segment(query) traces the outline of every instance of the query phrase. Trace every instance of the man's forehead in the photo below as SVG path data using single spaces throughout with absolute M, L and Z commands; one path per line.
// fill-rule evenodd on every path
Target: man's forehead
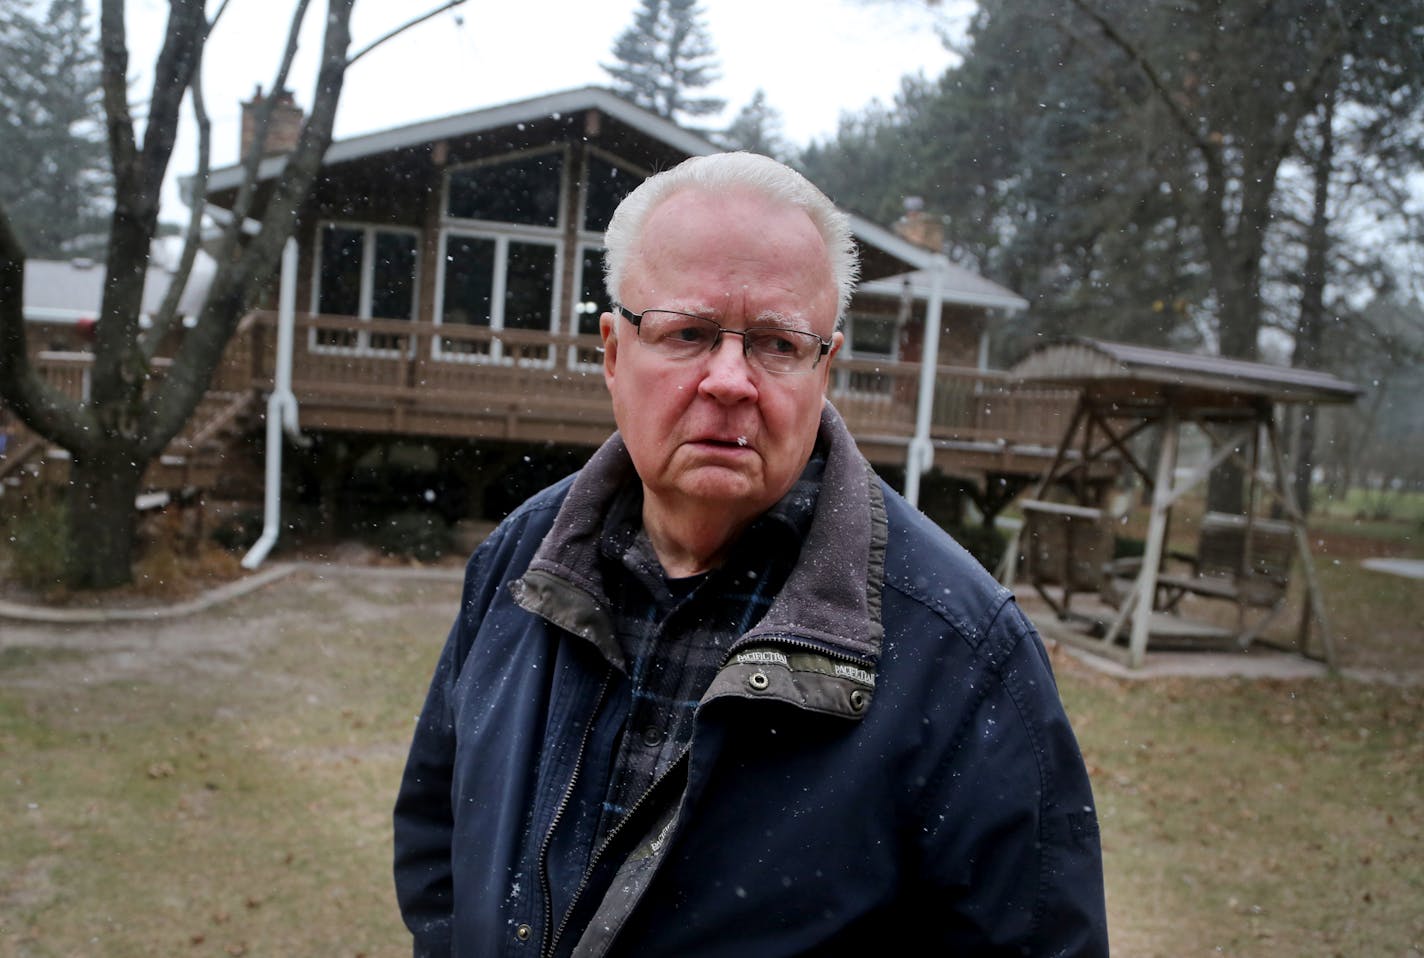
M 676 216 L 715 215 L 736 209 L 743 214 L 750 208 L 768 215 L 780 215 L 788 213 L 799 213 L 805 216 L 805 211 L 785 198 L 776 196 L 749 185 L 736 185 L 720 188 L 694 183 L 679 185 L 657 201 L 648 212 L 647 221 L 651 221 L 660 216 Z
M 669 255 L 688 254 L 688 240 L 701 236 L 699 229 L 725 230 L 726 241 L 708 244 L 696 250 L 695 260 L 713 263 L 725 260 L 730 263 L 747 259 L 746 241 L 769 247 L 753 260 L 772 268 L 784 265 L 789 269 L 801 269 L 805 264 L 792 262 L 795 254 L 808 255 L 819 264 L 824 262 L 829 280 L 834 283 L 824 237 L 807 211 L 786 200 L 741 187 L 715 192 L 696 185 L 681 187 L 658 202 L 647 214 L 637 241 L 629 256 L 629 266 L 655 267 L 666 262 Z

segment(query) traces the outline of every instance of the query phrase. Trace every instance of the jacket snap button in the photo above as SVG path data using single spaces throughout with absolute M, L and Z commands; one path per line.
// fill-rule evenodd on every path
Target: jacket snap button
M 531 926 L 527 924 L 520 924 L 515 931 L 516 938 L 522 942 L 528 941 L 532 934 Z
M 853 690 L 850 695 L 850 703 L 853 710 L 857 712 L 863 711 L 868 702 L 868 695 L 862 690 Z
M 644 728 L 641 737 L 643 744 L 648 747 L 655 747 L 659 745 L 663 742 L 664 736 L 662 730 L 655 726 L 649 726 Z
M 759 671 L 750 675 L 747 681 L 749 687 L 756 691 L 761 691 L 766 689 L 769 685 L 769 679 L 765 673 Z

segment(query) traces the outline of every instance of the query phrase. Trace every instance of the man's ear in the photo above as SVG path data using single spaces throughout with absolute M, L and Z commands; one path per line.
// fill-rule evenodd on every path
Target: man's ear
M 600 331 L 603 347 L 603 363 L 605 379 L 611 389 L 614 377 L 617 357 L 618 339 L 614 331 L 616 327 L 616 318 L 611 312 L 604 312 L 600 318 Z

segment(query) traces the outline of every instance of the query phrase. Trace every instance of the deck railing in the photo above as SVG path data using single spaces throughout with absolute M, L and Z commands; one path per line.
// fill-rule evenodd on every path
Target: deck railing
M 519 438 L 521 422 L 578 422 L 591 434 L 612 426 L 611 407 L 602 375 L 600 342 L 598 336 L 308 314 L 298 314 L 295 324 L 292 382 L 299 403 L 319 405 L 334 416 L 339 409 L 396 409 L 404 431 L 455 434 L 476 418 L 509 421 L 505 435 Z M 930 429 L 932 439 L 952 444 L 1053 448 L 1058 441 L 1072 407 L 1073 392 L 1017 387 L 1004 372 L 945 366 L 938 369 Z M 844 357 L 835 360 L 828 392 L 855 435 L 893 444 L 907 442 L 914 431 L 919 368 L 916 364 Z M 275 379 L 276 313 L 259 310 L 245 318 L 214 375 L 213 393 L 226 397 L 270 389 Z M 83 353 L 43 353 L 35 362 L 48 381 L 76 399 L 85 396 L 92 357 Z M 491 435 L 491 431 L 471 429 L 470 435 Z M 165 361 L 155 361 L 155 371 L 161 374 Z
M 464 408 L 483 402 L 524 402 L 532 406 L 612 414 L 602 377 L 598 336 L 385 320 L 360 321 L 347 317 L 298 314 L 294 346 L 293 389 L 299 394 L 408 401 L 435 408 L 454 405 Z M 1004 372 L 944 366 L 938 370 L 931 422 L 933 439 L 1050 447 L 1057 443 L 1074 395 L 1066 390 L 1028 390 L 1014 384 Z M 918 364 L 840 357 L 835 363 L 828 393 L 855 433 L 907 438 L 913 434 L 919 375 Z M 254 313 L 255 367 L 264 385 L 275 375 L 275 313 Z

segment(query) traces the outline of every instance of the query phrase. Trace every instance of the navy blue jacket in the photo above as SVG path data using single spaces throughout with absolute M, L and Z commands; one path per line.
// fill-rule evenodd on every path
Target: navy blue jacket
M 739 641 L 699 705 L 691 748 L 637 809 L 598 865 L 614 874 L 601 900 L 582 900 L 578 874 L 550 866 L 549 848 L 576 827 L 572 780 L 608 760 L 610 696 L 617 694 L 622 665 L 590 559 L 609 492 L 632 475 L 617 435 L 580 472 L 524 503 L 470 559 L 462 601 L 419 720 L 395 811 L 395 874 L 398 897 L 418 955 L 789 956 L 913 952 L 940 955 L 1107 955 L 1099 834 L 1089 782 L 1039 638 L 1012 599 L 961 547 L 874 476 L 829 405 L 820 435 L 830 451 L 812 524 L 797 565 L 764 620 Z M 570 906 L 580 918 L 561 931 Z

